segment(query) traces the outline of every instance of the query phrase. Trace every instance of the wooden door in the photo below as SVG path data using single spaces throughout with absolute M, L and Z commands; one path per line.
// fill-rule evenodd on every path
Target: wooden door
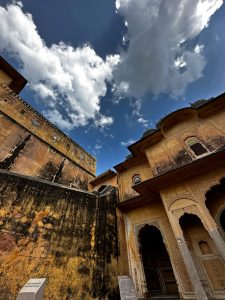
M 168 253 L 162 239 L 161 233 L 157 228 L 152 226 L 148 226 L 146 230 L 140 237 L 141 247 L 142 245 L 141 251 L 146 282 L 148 290 L 150 294 L 160 294 L 164 295 L 169 294 L 178 294 L 178 290 L 172 267 Z

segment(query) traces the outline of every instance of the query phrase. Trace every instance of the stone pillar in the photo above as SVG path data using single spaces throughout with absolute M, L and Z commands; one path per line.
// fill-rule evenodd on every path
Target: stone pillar
M 218 229 L 217 224 L 207 208 L 205 207 L 203 207 L 201 211 L 201 213 L 204 219 L 201 219 L 202 222 L 205 228 L 208 232 L 210 236 L 214 242 L 216 246 L 219 253 L 225 262 L 225 243 L 223 238 L 220 233 Z
M 185 238 L 182 236 L 178 236 L 177 238 L 176 236 L 177 243 L 179 248 L 184 262 L 189 276 L 192 283 L 197 300 L 205 300 L 209 299 L 206 293 L 201 281 L 199 277 L 199 275 L 192 257 L 187 245 Z
M 225 263 L 225 245 L 224 241 L 219 232 L 217 228 L 211 228 L 213 229 L 209 229 L 208 232 L 211 237 L 213 240 L 220 254 L 224 261 Z

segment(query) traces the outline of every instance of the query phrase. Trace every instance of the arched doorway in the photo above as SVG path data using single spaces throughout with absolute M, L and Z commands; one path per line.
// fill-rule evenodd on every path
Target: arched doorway
M 146 281 L 147 289 L 151 296 L 158 295 L 178 295 L 178 290 L 175 277 L 173 271 L 169 256 L 162 238 L 160 231 L 154 226 L 146 225 L 140 230 L 139 235 L 140 249 Z
M 211 298 L 215 299 L 220 298 L 225 296 L 224 289 L 225 291 L 225 268 L 221 257 L 213 240 L 203 225 L 200 218 L 197 215 L 185 213 L 180 219 L 179 222 L 183 232 L 186 241 L 190 252 L 192 256 L 199 274 L 200 279 L 204 286 L 207 293 Z
M 220 223 L 223 230 L 225 233 L 225 208 L 220 215 Z
M 219 184 L 212 187 L 211 188 L 206 194 L 206 201 L 205 203 L 211 215 L 217 224 L 221 231 L 223 237 L 224 235 L 225 237 L 225 179 L 223 178 L 222 178 Z

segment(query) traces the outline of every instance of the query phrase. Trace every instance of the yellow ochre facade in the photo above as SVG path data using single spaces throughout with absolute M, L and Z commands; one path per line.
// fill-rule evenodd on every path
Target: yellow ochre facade
M 120 299 L 117 279 L 119 275 L 130 275 L 133 280 L 138 299 L 225 299 L 225 94 L 206 100 L 200 100 L 163 118 L 154 129 L 147 130 L 139 140 L 128 147 L 131 154 L 125 160 L 114 167 L 115 171 L 109 170 L 96 177 L 96 159 L 46 119 L 17 95 L 28 82 L 1 57 L 0 62 L 0 211 L 0 300 L 15 299 L 18 292 L 30 277 L 47 277 L 47 283 L 44 299 L 107 299 L 112 300 Z
M 179 297 L 183 299 L 225 299 L 225 293 L 225 152 L 225 93 L 215 98 L 208 100 L 201 100 L 194 103 L 189 107 L 178 110 L 161 120 L 156 129 L 148 130 L 140 140 L 128 147 L 131 153 L 126 160 L 116 166 L 119 195 L 119 201 L 117 209 L 123 212 L 129 265 L 129 272 L 133 279 L 139 299 L 153 299 L 159 297 Z M 98 176 L 94 181 L 98 181 Z M 106 184 L 102 180 L 102 185 Z

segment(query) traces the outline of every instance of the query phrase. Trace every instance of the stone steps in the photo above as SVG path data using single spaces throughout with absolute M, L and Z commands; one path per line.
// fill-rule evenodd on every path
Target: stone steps
M 161 297 L 159 296 L 157 297 L 148 297 L 144 299 L 147 300 L 166 300 L 164 299 L 173 300 L 179 300 L 181 299 L 176 297 L 162 296 Z
M 173 300 L 180 300 L 179 295 L 153 295 L 151 296 L 147 296 L 146 295 L 145 300 L 166 300 L 164 299 Z

